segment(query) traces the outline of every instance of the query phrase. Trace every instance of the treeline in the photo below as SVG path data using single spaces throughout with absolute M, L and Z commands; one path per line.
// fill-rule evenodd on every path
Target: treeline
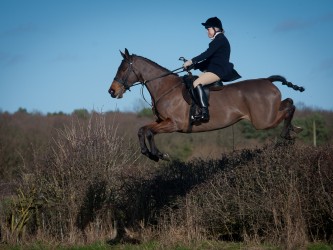
M 4 244 L 25 243 L 31 241 L 51 242 L 55 244 L 82 244 L 100 240 L 114 244 L 118 242 L 145 242 L 156 240 L 164 247 L 174 246 L 181 242 L 188 245 L 204 240 L 242 241 L 249 244 L 269 243 L 291 249 L 305 246 L 307 242 L 318 241 L 331 242 L 333 237 L 333 183 L 332 112 L 304 110 L 296 115 L 295 123 L 305 128 L 304 132 L 310 135 L 293 142 L 285 142 L 278 139 L 279 129 L 263 132 L 251 131 L 245 122 L 224 130 L 194 135 L 162 135 L 157 143 L 161 149 L 175 156 L 173 161 L 166 163 L 155 163 L 141 156 L 136 136 L 138 128 L 154 118 L 145 110 L 136 114 L 130 113 L 126 114 L 114 112 L 101 113 L 78 110 L 70 114 L 31 114 L 22 109 L 14 114 L 0 113 L 0 162 L 1 166 L 0 201 L 0 242 Z M 313 124 L 315 120 L 316 126 L 317 147 L 313 146 Z
M 20 108 L 14 113 L 0 112 L 0 167 L 0 178 L 7 180 L 15 177 L 16 173 L 21 172 L 18 168 L 24 164 L 29 165 L 32 160 L 33 153 L 37 150 L 43 151 L 45 147 L 59 131 L 74 122 L 80 121 L 87 122 L 93 114 L 100 113 L 83 109 L 74 110 L 71 114 L 67 114 L 60 112 L 43 114 L 36 112 L 29 113 L 26 109 Z M 219 157 L 221 153 L 227 152 L 238 149 L 257 147 L 271 142 L 280 140 L 281 125 L 274 129 L 263 131 L 256 131 L 248 121 L 242 121 L 230 127 L 222 130 L 203 133 L 191 134 L 181 134 L 177 133 L 169 134 L 163 134 L 156 136 L 156 141 L 159 148 L 168 153 L 176 159 L 183 160 L 188 160 L 197 157 Z M 315 110 L 304 107 L 296 112 L 294 120 L 294 124 L 304 129 L 298 136 L 297 141 L 309 145 L 323 145 L 333 142 L 333 111 Z M 117 124 L 119 132 L 138 146 L 137 141 L 137 132 L 138 128 L 149 122 L 154 120 L 151 109 L 146 108 L 136 113 L 130 113 L 108 112 L 103 113 L 107 122 Z
M 85 109 L 79 109 L 75 110 L 70 114 L 66 114 L 62 112 L 43 114 L 37 112 L 29 113 L 24 108 L 20 108 L 14 113 L 0 112 L 0 175 L 1 183 L 9 183 L 14 179 L 21 176 L 22 168 L 29 169 L 33 162 L 34 154 L 42 154 L 53 140 L 57 137 L 59 132 L 75 123 L 79 123 L 87 124 L 92 116 L 95 114 L 103 116 L 108 124 L 114 124 L 117 128 L 117 133 L 126 140 L 130 141 L 139 149 L 137 134 L 138 128 L 154 120 L 151 109 L 143 109 L 137 113 L 106 112 L 102 114 L 94 111 L 89 112 Z M 168 134 L 162 134 L 155 137 L 157 145 L 162 151 L 168 153 L 173 159 L 184 160 L 189 160 L 197 158 L 219 158 L 222 153 L 229 152 L 235 150 L 254 148 L 259 147 L 268 143 L 275 143 L 280 141 L 281 126 L 274 129 L 263 131 L 256 131 L 248 121 L 242 121 L 230 127 L 222 130 L 203 133 L 191 134 L 182 134 L 178 133 Z M 333 143 L 333 111 L 315 110 L 304 107 L 295 114 L 294 123 L 304 129 L 298 136 L 297 142 L 307 145 L 324 145 Z M 2 187 L 0 192 L 7 192 L 8 187 Z

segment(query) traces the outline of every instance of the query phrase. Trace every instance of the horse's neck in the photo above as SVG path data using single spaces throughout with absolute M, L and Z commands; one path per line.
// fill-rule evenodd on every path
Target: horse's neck
M 150 60 L 139 56 L 137 56 L 137 61 L 140 66 L 140 72 L 144 81 L 150 81 L 150 80 L 158 77 L 168 72 L 168 70 L 162 67 Z
M 149 60 L 144 58 L 138 57 L 138 61 L 140 65 L 141 71 L 141 75 L 143 79 L 146 84 L 145 84 L 152 97 L 155 99 L 162 95 L 163 93 L 174 85 L 175 85 L 175 81 L 170 81 L 170 77 L 169 79 L 166 74 L 170 72 L 168 70 Z

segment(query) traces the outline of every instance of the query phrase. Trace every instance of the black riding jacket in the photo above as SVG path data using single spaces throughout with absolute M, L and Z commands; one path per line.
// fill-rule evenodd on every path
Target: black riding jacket
M 234 69 L 234 65 L 229 62 L 230 58 L 230 51 L 231 53 L 229 41 L 223 33 L 219 33 L 209 44 L 209 46 L 207 50 L 199 55 L 191 59 L 193 63 L 195 69 L 198 69 L 202 71 L 206 71 L 211 72 L 217 75 L 224 81 L 232 81 L 241 77 Z

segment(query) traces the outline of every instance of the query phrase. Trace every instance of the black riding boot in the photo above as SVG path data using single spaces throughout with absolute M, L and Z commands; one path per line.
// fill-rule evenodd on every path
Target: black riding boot
M 194 106 L 194 110 L 193 111 L 191 106 L 191 113 L 190 120 L 192 124 L 193 124 L 200 121 L 201 119 L 201 112 L 199 115 L 198 111 L 199 103 L 198 98 L 196 92 L 194 88 L 193 88 L 189 91 L 190 93 L 192 98 L 192 102 L 193 100 L 195 104 Z
M 200 118 L 200 121 L 205 122 L 209 121 L 209 117 L 208 102 L 206 94 L 203 89 L 202 85 L 200 84 L 193 90 L 195 90 L 198 98 L 198 104 L 202 110 Z

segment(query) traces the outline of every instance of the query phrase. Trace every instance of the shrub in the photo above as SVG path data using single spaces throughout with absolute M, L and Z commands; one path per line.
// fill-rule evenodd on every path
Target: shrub
M 24 174 L 18 190 L 18 195 L 13 199 L 8 217 L 10 222 L 6 228 L 6 241 L 13 242 L 20 240 L 26 240 L 32 236 L 39 238 L 50 238 L 65 242 L 71 242 L 94 241 L 100 237 L 111 237 L 114 232 L 114 224 L 117 219 L 116 215 L 117 211 L 116 205 L 121 199 L 122 178 L 127 175 L 127 169 L 135 169 L 140 156 L 130 143 L 117 136 L 117 128 L 113 126 L 107 126 L 104 115 L 93 114 L 87 123 L 79 120 L 73 120 L 70 126 L 58 131 L 58 135 L 45 154 L 35 156 L 34 169 Z
M 29 118 L 29 114 L 17 113 L 13 121 L 4 113 L 1 120 L 0 157 L 5 164 L 6 154 L 19 143 L 8 146 L 10 134 L 29 135 L 23 142 L 32 142 L 35 130 L 54 137 L 47 148 L 42 140 L 32 144 L 41 146 L 22 155 L 19 162 L 20 167 L 16 174 L 0 174 L 9 178 L 20 175 L 15 196 L 1 190 L 0 214 L 1 226 L 0 236 L 2 242 L 26 242 L 30 240 L 50 241 L 53 245 L 63 243 L 79 243 L 113 239 L 110 243 L 125 242 L 126 238 L 133 243 L 158 239 L 165 248 L 180 245 L 193 246 L 196 242 L 213 239 L 222 240 L 243 241 L 253 246 L 262 242 L 282 245 L 284 249 L 302 247 L 309 241 L 333 241 L 333 172 L 333 148 L 329 145 L 314 147 L 290 143 L 276 143 L 259 148 L 224 153 L 217 159 L 196 159 L 186 162 L 177 160 L 166 163 L 155 163 L 138 153 L 139 146 L 123 135 L 136 133 L 136 128 L 147 122 L 134 115 L 121 116 L 119 112 L 106 115 L 95 113 L 89 114 L 83 119 L 77 115 L 67 116 L 48 116 L 47 121 L 57 128 L 49 131 L 51 125 L 42 131 L 38 125 L 41 116 L 34 114 L 29 123 L 19 120 Z M 178 153 L 179 158 L 186 158 L 198 146 L 202 154 L 205 139 L 209 144 L 234 134 L 231 128 L 218 133 L 198 134 L 184 141 L 185 136 L 177 134 L 177 146 L 172 146 Z M 171 135 L 164 135 L 159 142 L 164 149 L 172 144 Z M 19 126 L 11 126 L 15 120 L 17 124 L 31 125 L 29 130 L 24 130 Z M 115 125 L 116 121 L 122 124 L 119 128 Z M 241 138 L 238 142 L 245 146 Z M 31 154 L 27 162 L 26 154 Z M 16 130 L 7 130 L 12 127 Z
M 217 239 L 263 242 L 271 242 L 284 245 L 288 249 L 293 249 L 304 246 L 307 241 L 323 240 L 328 241 L 333 239 L 333 229 L 333 174 L 332 170 L 333 162 L 333 149 L 328 146 L 322 148 L 304 147 L 293 145 L 286 146 L 253 151 L 243 151 L 238 154 L 234 154 L 230 161 L 216 162 L 222 170 L 202 184 L 197 186 L 188 193 L 178 204 L 178 223 L 184 225 L 192 224 L 193 229 L 199 228 L 208 235 Z M 173 217 L 175 213 L 171 213 Z

